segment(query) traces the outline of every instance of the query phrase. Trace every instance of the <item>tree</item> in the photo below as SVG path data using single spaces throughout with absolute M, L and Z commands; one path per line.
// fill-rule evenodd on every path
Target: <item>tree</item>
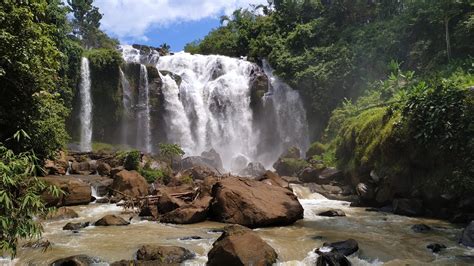
M 97 42 L 96 37 L 100 25 L 100 21 L 102 17 L 100 13 L 98 8 L 92 5 L 93 0 L 67 0 L 70 7 L 70 11 L 73 13 L 74 19 L 72 20 L 73 26 L 73 33 L 77 36 L 82 40 L 84 46 L 87 48 L 95 47 Z
M 38 165 L 39 161 L 33 152 L 29 151 L 16 154 L 1 143 L 0 144 L 0 181 L 0 255 L 9 255 L 13 257 L 16 255 L 17 247 L 19 238 L 33 238 L 40 237 L 42 232 L 42 226 L 36 217 L 46 215 L 50 209 L 45 206 L 40 196 L 43 191 L 48 191 L 52 196 L 57 197 L 63 192 L 55 186 L 49 186 L 35 176 L 41 170 Z M 30 137 L 22 130 L 14 134 L 13 140 L 19 142 Z
M 185 154 L 181 147 L 177 144 L 171 144 L 161 143 L 159 144 L 160 154 L 166 159 L 167 159 L 171 166 L 172 164 L 173 166 L 173 159 L 177 157 L 180 157 Z

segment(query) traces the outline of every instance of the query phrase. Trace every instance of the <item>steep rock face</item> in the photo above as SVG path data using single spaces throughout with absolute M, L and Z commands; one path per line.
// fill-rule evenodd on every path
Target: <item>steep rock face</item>
M 73 205 L 88 204 L 91 200 L 91 188 L 89 184 L 80 180 L 76 179 L 72 179 L 68 177 L 62 176 L 48 176 L 39 178 L 49 184 L 54 185 L 62 189 L 65 193 L 58 197 L 54 197 L 47 192 L 42 193 L 42 198 L 48 206 L 68 206 Z
M 214 243 L 212 248 L 208 254 L 208 261 L 207 265 L 251 265 L 258 266 L 271 265 L 276 262 L 278 256 L 274 249 L 260 238 L 260 237 L 249 229 L 238 225 L 232 225 L 225 227 L 224 232 Z
M 148 184 L 145 178 L 135 171 L 123 170 L 116 174 L 111 188 L 116 191 L 119 191 L 120 193 L 115 192 L 116 196 L 127 195 L 132 197 L 136 197 L 145 196 L 148 194 Z
M 258 227 L 269 226 L 286 225 L 291 224 L 298 220 L 303 218 L 303 209 L 296 196 L 288 189 L 279 186 L 271 185 L 262 182 L 240 178 L 230 177 L 217 182 L 213 187 L 213 192 L 214 200 L 211 206 L 211 215 L 214 220 L 227 223 L 231 223 L 243 225 L 253 228 Z

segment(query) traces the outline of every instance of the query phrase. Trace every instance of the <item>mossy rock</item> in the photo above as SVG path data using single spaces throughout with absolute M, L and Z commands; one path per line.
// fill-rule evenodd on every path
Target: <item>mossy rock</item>
M 316 155 L 322 155 L 326 150 L 326 146 L 323 144 L 319 142 L 315 142 L 311 144 L 307 152 L 306 153 L 306 158 L 311 158 Z
M 307 167 L 311 165 L 303 159 L 291 158 L 280 158 L 273 166 L 279 175 L 284 176 L 295 176 L 298 172 Z

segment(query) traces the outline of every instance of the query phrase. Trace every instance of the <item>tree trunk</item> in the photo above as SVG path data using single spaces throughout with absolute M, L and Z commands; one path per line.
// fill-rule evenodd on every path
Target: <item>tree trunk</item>
M 444 20 L 445 28 L 446 46 L 447 52 L 448 62 L 451 61 L 451 46 L 450 42 L 449 27 L 449 17 L 447 16 L 445 16 Z

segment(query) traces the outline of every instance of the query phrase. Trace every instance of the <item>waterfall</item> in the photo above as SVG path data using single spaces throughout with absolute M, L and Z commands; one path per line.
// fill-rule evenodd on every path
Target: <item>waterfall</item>
M 308 146 L 308 130 L 304 108 L 299 94 L 274 76 L 267 65 L 266 74 L 270 79 L 271 85 L 264 101 L 272 103 L 278 124 L 254 123 L 254 114 L 250 106 L 250 84 L 252 73 L 258 70 L 258 66 L 249 62 L 228 57 L 212 55 L 207 56 L 179 53 L 174 55 L 161 57 L 157 65 L 157 69 L 173 72 L 181 77 L 180 83 L 169 76 L 163 76 L 163 91 L 166 112 L 165 117 L 168 141 L 181 144 L 187 155 L 197 155 L 213 147 L 222 157 L 224 168 L 230 169 L 234 157 L 238 154 L 243 155 L 254 161 L 259 161 L 269 168 L 278 157 L 284 148 L 294 144 L 304 152 Z M 265 131 L 278 136 L 280 144 L 275 146 L 270 145 L 263 151 L 256 148 L 261 141 L 261 127 L 270 127 Z
M 287 148 L 291 146 L 296 146 L 303 152 L 305 152 L 309 146 L 309 135 L 306 114 L 300 94 L 278 78 L 273 75 L 273 70 L 265 59 L 263 62 L 263 68 L 265 73 L 269 79 L 271 85 L 269 91 L 263 96 L 264 104 L 273 110 L 275 114 L 277 127 L 281 140 L 278 145 L 279 153 L 280 154 Z
M 148 74 L 147 69 L 145 65 L 141 64 L 140 67 L 140 86 L 138 96 L 138 106 L 137 104 L 138 112 L 138 124 L 137 131 L 138 129 L 137 138 L 137 146 L 143 151 L 147 153 L 151 153 L 151 136 L 150 119 L 149 93 Z
M 132 98 L 130 84 L 122 70 L 121 68 L 120 70 L 120 74 L 122 89 L 122 101 L 123 113 L 121 129 L 121 135 L 122 139 L 121 143 L 125 145 L 128 144 L 127 138 L 128 136 L 128 129 L 130 125 L 128 124 L 128 120 L 132 113 Z
M 80 100 L 81 104 L 80 113 L 80 151 L 91 151 L 92 149 L 91 143 L 92 137 L 92 111 L 91 88 L 90 71 L 89 66 L 89 62 L 87 58 L 83 57 L 81 64 L 81 71 L 80 94 Z

